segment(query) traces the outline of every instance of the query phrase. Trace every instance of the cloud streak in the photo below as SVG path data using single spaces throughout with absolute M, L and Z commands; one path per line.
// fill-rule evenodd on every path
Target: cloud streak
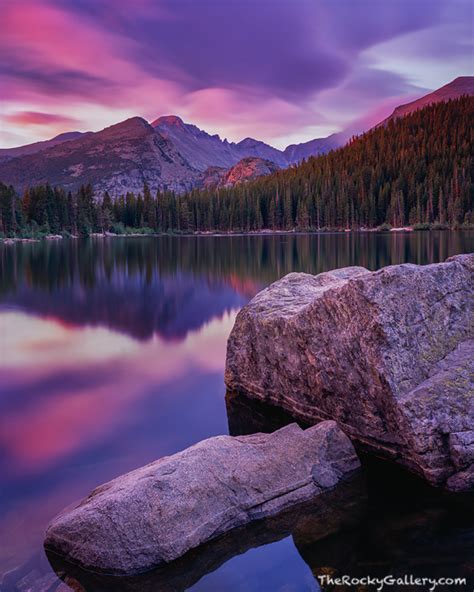
M 48 126 L 52 124 L 71 125 L 77 124 L 78 120 L 72 117 L 59 114 L 47 113 L 32 111 L 18 111 L 5 116 L 5 120 L 14 124 L 19 124 L 23 126 L 35 125 Z
M 163 113 L 174 113 L 237 140 L 250 134 L 281 146 L 290 140 L 302 140 L 341 129 L 345 123 L 365 117 L 382 104 L 389 110 L 402 96 L 419 95 L 438 84 L 442 72 L 444 83 L 460 74 L 468 74 L 472 29 L 468 0 L 352 0 L 225 0 L 117 0 L 27 0 L 20 5 L 10 2 L 4 7 L 0 75 L 4 105 L 3 145 L 19 135 L 31 140 L 39 139 L 13 115 L 18 112 L 54 113 L 84 121 L 84 129 L 97 129 L 127 116 L 139 114 L 152 120 Z M 50 123 L 56 133 L 59 120 Z

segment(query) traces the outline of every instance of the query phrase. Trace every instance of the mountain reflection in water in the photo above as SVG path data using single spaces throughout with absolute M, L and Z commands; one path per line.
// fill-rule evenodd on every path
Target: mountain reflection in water
M 0 269 L 1 273 L 0 302 L 17 306 L 34 314 L 50 316 L 75 325 L 102 325 L 144 340 L 157 334 L 166 339 L 179 339 L 212 319 L 241 306 L 265 286 L 293 270 L 315 274 L 344 266 L 360 265 L 372 270 L 388 265 L 409 262 L 421 264 L 442 261 L 449 256 L 472 249 L 473 232 L 438 232 L 392 233 L 354 233 L 311 235 L 272 235 L 268 236 L 123 238 L 19 244 L 0 248 Z
M 164 455 L 171 454 L 205 438 L 230 431 L 260 429 L 256 410 L 250 425 L 244 410 L 226 409 L 223 379 L 226 341 L 239 308 L 259 290 L 290 271 L 319 272 L 350 265 L 362 265 L 371 269 L 402 262 L 422 263 L 437 262 L 455 254 L 474 250 L 474 232 L 424 232 L 405 234 L 356 234 L 131 238 L 80 240 L 0 245 L 0 530 L 0 574 L 13 569 L 2 589 L 18 592 L 19 581 L 33 580 L 31 591 L 46 589 L 53 592 L 59 584 L 42 553 L 43 529 L 53 515 L 103 482 Z M 207 571 L 183 570 L 196 591 L 208 592 L 220 587 L 227 590 L 262 590 L 264 580 L 276 591 L 288 586 L 296 592 L 319 589 L 313 576 L 319 566 L 352 565 L 355 572 L 368 562 L 378 560 L 383 567 L 410 565 L 402 541 L 405 537 L 415 565 L 467 568 L 467 553 L 472 552 L 472 525 L 464 514 L 466 526 L 462 530 L 455 510 L 443 501 L 419 502 L 389 517 L 383 505 L 371 506 L 362 524 L 372 529 L 367 545 L 359 528 L 302 546 L 287 528 L 272 539 L 254 537 L 250 550 L 228 547 L 225 554 L 211 553 Z M 331 560 L 321 554 L 330 548 Z

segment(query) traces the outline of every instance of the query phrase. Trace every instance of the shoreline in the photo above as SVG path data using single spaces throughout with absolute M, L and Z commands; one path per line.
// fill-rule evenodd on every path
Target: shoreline
M 172 237 L 231 237 L 254 236 L 303 235 L 353 234 L 369 234 L 376 233 L 389 235 L 390 234 L 402 234 L 424 232 L 457 231 L 462 230 L 468 231 L 474 229 L 472 226 L 453 228 L 446 227 L 440 228 L 426 228 L 418 229 L 414 227 L 406 226 L 405 227 L 385 229 L 375 228 L 340 229 L 310 230 L 274 230 L 266 229 L 255 231 L 197 231 L 188 233 L 170 232 L 144 233 L 130 233 L 118 234 L 109 232 L 99 233 L 92 233 L 87 236 L 69 235 L 71 236 L 55 235 L 48 235 L 39 238 L 23 237 L 10 237 L 0 238 L 0 244 L 6 245 L 10 245 L 18 243 L 35 243 L 47 241 L 90 239 L 126 238 L 161 237 L 165 236 Z

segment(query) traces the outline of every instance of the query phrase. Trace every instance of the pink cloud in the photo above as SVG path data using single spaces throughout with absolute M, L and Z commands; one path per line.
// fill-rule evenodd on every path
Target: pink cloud
M 96 130 L 144 111 L 152 103 L 157 113 L 169 111 L 180 91 L 175 83 L 148 74 L 132 57 L 137 50 L 136 42 L 103 27 L 93 19 L 59 8 L 48 2 L 28 0 L 20 5 L 8 2 L 2 16 L 4 31 L 0 39 L 0 51 L 4 55 L 6 67 L 0 70 L 4 113 L 10 112 L 4 119 L 1 143 L 5 145 L 18 145 L 14 138 L 25 137 L 23 143 L 43 139 L 62 131 L 69 131 L 72 124 L 77 129 L 77 121 L 84 121 L 83 130 Z M 43 126 L 42 135 L 25 129 L 34 124 Z M 147 2 L 141 2 L 140 6 L 142 11 Z M 55 115 L 48 113 L 53 106 Z
M 40 65 L 54 64 L 73 69 L 79 70 L 83 68 L 89 72 L 99 70 L 102 58 L 109 58 L 110 36 L 106 32 L 99 30 L 81 18 L 73 18 L 72 14 L 54 7 L 45 2 L 28 0 L 20 5 L 16 3 L 8 3 L 3 14 L 4 32 L 2 36 L 2 44 L 13 50 L 23 50 L 28 47 L 31 53 L 30 58 Z
M 14 64 L 17 54 L 23 58 L 15 71 L 7 72 L 7 83 L 4 87 L 4 99 L 26 99 L 30 92 L 36 101 L 41 94 L 46 104 L 59 96 L 62 100 L 69 95 L 83 101 L 89 95 L 91 102 L 107 105 L 126 104 L 130 96 L 134 96 L 140 88 L 166 94 L 168 82 L 146 74 L 132 56 L 137 49 L 135 41 L 106 29 L 92 19 L 58 8 L 47 2 L 28 0 L 20 5 L 9 2 L 3 15 L 4 32 L 0 40 L 0 47 Z
M 455 18 L 447 0 L 441 0 L 427 13 L 424 0 L 388 0 L 383 3 L 369 2 L 365 10 L 348 3 L 278 1 L 269 12 L 266 3 L 255 3 L 249 12 L 243 2 L 218 2 L 211 0 L 175 3 L 170 0 L 112 0 L 69 2 L 62 0 L 26 0 L 21 3 L 7 2 L 2 13 L 2 33 L 0 45 L 3 61 L 0 72 L 4 113 L 24 111 L 55 113 L 85 121 L 84 130 L 97 130 L 133 115 L 154 119 L 165 113 L 175 113 L 234 140 L 252 135 L 280 146 L 340 130 L 387 98 L 402 95 L 413 76 L 410 66 L 418 57 L 421 68 L 428 58 L 416 46 L 414 59 L 404 60 L 404 70 L 396 76 L 382 76 L 396 67 L 389 62 L 374 75 L 373 58 L 384 41 L 424 31 L 424 47 L 436 48 L 439 40 L 443 41 L 444 65 L 457 73 L 461 63 L 459 56 L 464 38 L 457 40 L 443 28 L 447 10 L 453 20 L 465 20 L 461 9 Z M 29 121 L 5 121 L 1 142 L 12 146 L 15 135 L 30 141 L 41 139 Z M 57 122 L 55 129 L 45 126 L 41 130 L 66 131 L 67 121 Z M 441 64 L 443 56 L 435 55 Z
M 66 125 L 77 124 L 79 121 L 75 118 L 59 114 L 47 113 L 32 111 L 19 111 L 4 116 L 4 120 L 13 123 L 27 126 L 30 125 L 42 125 L 40 126 L 55 124 L 62 124 Z
M 229 89 L 218 87 L 213 87 L 200 90 L 187 94 L 184 100 L 182 112 L 189 121 L 195 122 L 211 132 L 217 133 L 234 141 L 238 141 L 246 137 L 265 138 L 269 141 L 273 141 L 308 123 L 309 116 L 308 111 L 288 101 L 274 97 L 269 97 L 250 88 Z M 320 114 L 313 112 L 310 117 L 316 119 L 323 119 Z

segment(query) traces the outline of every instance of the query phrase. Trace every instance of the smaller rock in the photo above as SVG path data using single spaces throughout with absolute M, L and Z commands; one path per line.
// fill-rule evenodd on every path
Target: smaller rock
M 360 464 L 350 440 L 333 421 L 325 421 L 304 431 L 294 423 L 270 434 L 259 433 L 241 437 L 221 436 L 208 439 L 172 456 L 163 458 L 97 488 L 74 508 L 66 511 L 52 522 L 46 533 L 45 548 L 69 562 L 91 571 L 116 575 L 138 574 L 173 561 L 189 551 L 234 529 L 264 518 L 273 517 L 298 504 L 309 501 L 348 478 L 359 468 Z

